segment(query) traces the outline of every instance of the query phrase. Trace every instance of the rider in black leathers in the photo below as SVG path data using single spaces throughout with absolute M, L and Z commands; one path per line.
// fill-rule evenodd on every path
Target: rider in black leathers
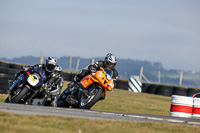
M 55 66 L 56 68 L 57 63 L 57 59 L 53 57 L 48 57 L 46 60 L 46 64 L 37 64 L 33 66 L 27 66 L 23 67 L 23 70 L 18 72 L 15 78 L 16 80 L 17 77 L 25 72 L 30 69 L 34 67 L 38 67 L 44 70 L 45 72 L 46 77 L 47 77 L 46 81 L 48 81 L 51 77 L 54 71 Z
M 77 90 L 77 88 L 73 86 L 76 84 L 76 83 L 81 81 L 83 77 L 84 78 L 87 75 L 91 73 L 93 73 L 97 71 L 98 70 L 100 70 L 100 67 L 111 69 L 113 72 L 113 77 L 112 77 L 114 80 L 115 85 L 117 83 L 115 83 L 118 77 L 118 73 L 116 69 L 115 70 L 116 63 L 117 65 L 117 60 L 115 56 L 116 55 L 114 55 L 110 53 L 108 53 L 105 58 L 104 61 L 98 61 L 93 64 L 89 65 L 88 68 L 89 69 L 83 69 L 74 77 L 73 81 L 68 84 L 68 88 L 72 88 L 72 93 L 71 97 L 76 101 L 76 95 L 75 97 Z M 106 99 L 105 98 L 105 93 L 104 95 L 100 100 Z
M 33 66 L 25 66 L 22 71 L 19 71 L 16 76 L 15 79 L 15 80 L 17 79 L 19 75 L 23 74 L 30 69 L 35 68 L 33 67 L 38 67 L 44 70 L 45 71 L 46 79 L 43 86 L 45 89 L 44 85 L 49 86 L 45 88 L 51 88 L 53 91 L 56 90 L 54 85 L 52 88 L 53 81 L 52 83 L 53 80 L 55 83 L 54 79 L 58 79 L 60 81 L 56 84 L 59 84 L 58 89 L 59 94 L 55 93 L 52 93 L 51 98 L 52 96 L 52 101 L 51 105 L 54 106 L 56 106 L 55 102 L 56 104 L 57 100 L 56 102 L 58 96 L 56 96 L 60 94 L 60 88 L 62 88 L 63 82 L 63 81 L 60 77 L 60 76 L 62 69 L 61 67 L 60 70 L 59 74 L 57 73 L 55 69 L 56 69 L 57 63 L 57 59 L 53 57 L 48 57 L 45 64 L 37 64 Z M 42 92 L 38 92 L 38 94 L 33 98 L 43 98 L 46 94 L 43 90 Z

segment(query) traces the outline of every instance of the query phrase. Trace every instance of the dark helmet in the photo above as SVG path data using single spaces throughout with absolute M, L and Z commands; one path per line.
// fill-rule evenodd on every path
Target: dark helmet
M 117 64 L 117 60 L 115 56 L 116 55 L 114 55 L 110 53 L 109 52 L 106 56 L 104 61 L 106 66 L 107 67 L 111 69 L 115 68 L 116 64 Z
M 59 75 L 60 75 L 62 71 L 62 67 L 57 65 L 54 70 L 58 76 Z
M 45 68 L 47 72 L 53 72 L 53 71 L 57 64 L 57 59 L 53 57 L 48 57 L 46 60 Z

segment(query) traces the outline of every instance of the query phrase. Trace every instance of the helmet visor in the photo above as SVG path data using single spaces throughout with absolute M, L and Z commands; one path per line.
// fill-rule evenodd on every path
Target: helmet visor
M 47 67 L 48 71 L 53 71 L 55 67 L 55 65 L 51 64 L 49 64 L 45 67 Z
M 56 71 L 55 70 L 56 74 L 61 74 L 61 71 Z
M 117 63 L 112 63 L 107 61 L 106 64 L 106 66 L 112 69 L 115 68 L 116 64 Z

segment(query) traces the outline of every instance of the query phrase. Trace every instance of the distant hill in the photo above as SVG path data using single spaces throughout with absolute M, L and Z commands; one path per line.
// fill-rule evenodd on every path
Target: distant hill
M 143 61 L 139 60 L 127 59 L 120 59 L 116 60 L 118 61 L 116 69 L 117 69 L 119 74 L 119 78 L 127 78 L 127 79 L 132 75 L 139 75 L 141 66 L 143 66 L 144 70 L 143 72 L 146 77 L 152 82 L 157 82 L 158 80 L 158 71 L 162 72 L 161 73 L 161 83 L 178 85 L 179 81 L 180 70 L 168 70 L 164 69 L 161 63 L 157 62 Z M 30 65 L 38 64 L 40 60 L 40 57 L 26 56 L 10 59 L 4 58 L 0 58 L 0 60 L 16 63 L 20 63 Z M 85 67 L 89 64 L 91 63 L 91 59 L 87 58 L 76 57 L 72 57 L 72 70 L 75 71 L 76 69 L 77 60 L 80 59 L 79 66 L 79 70 Z M 196 87 L 200 86 L 200 74 L 198 74 L 194 75 L 198 78 L 195 79 L 191 78 L 183 79 L 183 85 L 188 86 Z M 69 61 L 70 57 L 63 56 L 63 57 L 58 58 L 58 64 L 63 67 L 64 71 L 69 69 Z M 101 60 L 105 59 L 103 57 L 101 58 L 94 58 L 95 61 Z M 188 75 L 192 74 L 188 72 L 184 72 L 184 76 Z M 44 62 L 46 58 L 47 57 L 44 57 Z

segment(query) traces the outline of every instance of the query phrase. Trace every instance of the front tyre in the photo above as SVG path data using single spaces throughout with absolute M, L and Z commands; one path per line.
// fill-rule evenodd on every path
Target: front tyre
M 7 103 L 9 103 L 9 95 L 5 100 L 4 102 Z
M 21 103 L 21 100 L 24 95 L 27 94 L 28 90 L 28 89 L 29 88 L 25 87 L 20 91 L 19 92 L 19 93 L 15 95 L 11 98 L 10 103 Z
M 57 101 L 57 107 L 69 107 L 69 105 L 66 101 L 66 99 L 69 94 L 64 92 L 68 92 L 68 89 L 67 89 L 64 91 L 63 92 L 59 97 Z
M 97 101 L 98 103 L 98 101 L 100 98 L 102 94 L 103 90 L 101 89 L 95 89 L 95 91 L 93 93 L 88 96 L 84 96 L 83 94 L 80 102 L 79 108 L 84 109 L 90 109 Z

